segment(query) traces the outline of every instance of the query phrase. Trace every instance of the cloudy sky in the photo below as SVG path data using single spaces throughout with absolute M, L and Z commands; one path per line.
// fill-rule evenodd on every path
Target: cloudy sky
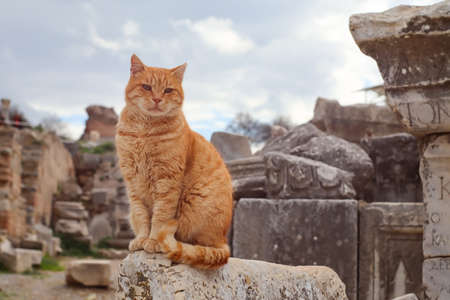
M 353 91 L 383 82 L 374 61 L 361 53 L 352 38 L 348 29 L 349 16 L 355 13 L 383 11 L 399 4 L 428 5 L 438 1 L 378 0 L 320 0 L 312 1 L 286 0 L 176 1 L 172 0 L 154 1 L 83 0 L 77 1 L 12 1 L 0 0 L 0 97 L 10 98 L 35 125 L 45 116 L 56 115 L 67 123 L 71 136 L 77 139 L 82 132 L 87 115 L 84 109 L 92 103 L 114 108 L 119 113 L 124 104 L 124 89 L 129 76 L 129 58 L 135 52 L 147 66 L 173 67 L 188 61 L 184 84 L 185 94 L 184 110 L 191 127 L 209 138 L 211 132 L 223 129 L 237 112 L 249 112 L 261 121 L 270 122 L 276 115 L 287 115 L 296 123 L 306 122 L 312 117 L 315 100 L 319 96 L 337 99 L 344 105 L 364 101 L 364 95 Z

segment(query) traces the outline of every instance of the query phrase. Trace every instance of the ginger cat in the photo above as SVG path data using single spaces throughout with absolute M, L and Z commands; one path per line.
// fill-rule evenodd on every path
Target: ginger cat
M 121 170 L 126 183 L 130 202 L 130 221 L 136 238 L 130 242 L 129 250 L 134 251 L 142 249 L 148 252 L 164 252 L 172 261 L 189 264 L 198 268 L 209 269 L 217 268 L 227 263 L 230 253 L 226 235 L 230 226 L 232 214 L 232 189 L 231 178 L 222 159 L 212 144 L 195 132 L 191 130 L 185 119 L 182 108 L 184 98 L 182 82 L 186 64 L 171 69 L 167 69 L 145 66 L 135 54 L 131 58 L 130 78 L 126 90 L 126 105 L 121 113 L 116 136 L 116 145 Z

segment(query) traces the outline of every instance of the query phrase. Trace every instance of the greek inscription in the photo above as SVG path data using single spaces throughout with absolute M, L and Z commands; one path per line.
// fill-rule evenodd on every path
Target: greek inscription
M 441 124 L 446 119 L 450 119 L 450 112 L 448 108 L 445 104 L 445 102 L 437 101 L 430 102 L 419 103 L 421 104 L 409 103 L 398 103 L 399 108 L 406 107 L 406 116 L 404 116 L 408 121 L 410 127 L 415 125 L 422 124 Z M 423 119 L 426 114 L 426 110 L 430 112 L 430 117 L 427 121 Z M 413 112 L 420 110 L 422 117 L 416 113 Z M 410 105 L 416 105 L 416 109 Z
M 450 269 L 450 260 L 440 260 L 436 261 L 432 261 L 432 265 L 431 270 L 445 271 L 449 271 Z
M 440 193 L 440 200 L 444 200 L 444 196 L 446 196 L 450 195 L 450 181 L 445 182 L 443 176 L 441 176 L 440 179 L 441 192 Z
M 436 224 L 440 222 L 440 214 L 435 212 L 436 213 L 432 213 L 430 218 L 432 223 Z
M 432 246 L 437 247 L 445 247 L 448 243 L 448 237 L 447 237 L 442 234 L 436 232 L 436 230 L 433 230 L 432 233 Z

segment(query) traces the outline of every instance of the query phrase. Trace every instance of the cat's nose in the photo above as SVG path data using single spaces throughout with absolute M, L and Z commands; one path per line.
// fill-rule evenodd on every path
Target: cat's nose
M 152 99 L 154 103 L 155 101 L 155 104 L 157 104 L 163 100 L 159 98 L 153 98 L 154 99 Z

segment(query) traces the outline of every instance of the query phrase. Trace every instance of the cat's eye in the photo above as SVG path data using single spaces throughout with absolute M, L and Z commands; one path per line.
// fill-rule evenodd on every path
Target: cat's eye
M 171 88 L 166 88 L 164 91 L 164 93 L 168 94 L 169 93 L 170 93 L 175 89 Z
M 151 91 L 152 89 L 150 85 L 144 84 L 141 86 L 146 90 Z

